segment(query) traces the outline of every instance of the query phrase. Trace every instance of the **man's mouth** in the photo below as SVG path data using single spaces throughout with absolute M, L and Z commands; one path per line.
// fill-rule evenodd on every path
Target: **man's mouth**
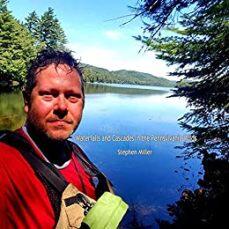
M 47 119 L 47 122 L 55 125 L 60 125 L 69 124 L 73 124 L 73 121 L 68 119 L 55 119 L 49 118 L 51 119 Z
M 69 122 L 63 121 L 61 120 L 59 120 L 57 121 L 48 122 L 55 125 L 62 125 L 69 124 Z

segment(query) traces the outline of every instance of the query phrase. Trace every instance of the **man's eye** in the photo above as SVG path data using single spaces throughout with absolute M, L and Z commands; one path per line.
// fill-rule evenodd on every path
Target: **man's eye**
M 44 100 L 49 101 L 50 101 L 54 98 L 53 95 L 49 94 L 44 94 L 43 97 Z
M 72 102 L 77 102 L 79 99 L 80 98 L 74 95 L 69 95 L 68 98 L 69 101 Z

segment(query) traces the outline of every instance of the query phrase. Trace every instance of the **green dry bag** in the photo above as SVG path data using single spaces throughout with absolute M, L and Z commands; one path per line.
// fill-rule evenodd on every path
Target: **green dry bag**
M 108 192 L 105 192 L 98 200 L 96 203 L 88 213 L 84 219 L 83 222 L 88 225 L 90 229 L 114 229 L 118 227 L 118 225 L 126 212 L 128 208 L 128 205 L 119 197 L 115 195 Z

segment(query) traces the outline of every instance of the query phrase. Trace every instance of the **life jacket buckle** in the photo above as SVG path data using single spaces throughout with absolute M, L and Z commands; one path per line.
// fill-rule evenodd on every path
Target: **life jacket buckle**
M 84 215 L 87 215 L 89 211 L 94 205 L 94 203 L 91 203 L 89 199 L 84 195 L 80 193 L 79 193 L 74 196 L 67 198 L 64 200 L 67 207 L 73 204 L 79 204 L 84 210 Z

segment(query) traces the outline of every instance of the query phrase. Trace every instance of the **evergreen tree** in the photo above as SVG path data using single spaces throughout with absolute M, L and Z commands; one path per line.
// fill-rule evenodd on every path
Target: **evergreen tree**
M 26 23 L 24 24 L 29 31 L 33 37 L 34 38 L 38 41 L 39 39 L 39 35 L 38 26 L 40 22 L 40 20 L 38 16 L 34 10 L 33 12 L 32 12 L 28 15 L 29 16 L 25 18 Z
M 176 96 L 181 96 L 186 98 L 191 111 L 185 115 L 181 120 L 181 125 L 196 136 L 197 141 L 186 145 L 186 156 L 189 157 L 196 153 L 201 155 L 207 152 L 214 153 L 227 159 L 229 158 L 228 149 L 229 99 L 228 95 L 229 85 L 228 71 L 229 57 L 229 25 L 228 21 L 229 15 L 229 2 L 225 0 L 189 0 L 168 0 L 164 1 L 154 0 L 142 0 L 137 10 L 137 14 L 147 18 L 151 22 L 145 23 L 145 31 L 148 31 L 149 36 L 136 37 L 146 45 L 149 50 L 153 50 L 157 52 L 157 57 L 167 61 L 169 65 L 177 64 L 177 70 L 169 74 L 173 76 L 183 76 L 185 80 L 192 80 L 193 82 L 186 85 L 180 83 L 174 92 Z M 164 32 L 158 33 L 162 28 L 167 29 L 167 33 Z
M 10 11 L 8 11 L 7 6 L 7 0 L 0 0 L 0 44 L 1 42 L 0 49 L 0 81 L 3 85 L 3 82 L 9 86 L 7 87 L 12 87 L 13 81 L 17 81 L 21 86 L 25 79 L 26 70 L 26 66 L 29 60 L 36 55 L 36 50 L 33 45 L 34 45 L 34 41 L 28 31 L 12 16 Z
M 167 0 L 163 1 L 157 0 L 140 0 L 137 9 L 136 16 L 140 15 L 150 20 L 145 25 L 145 29 L 148 33 L 148 36 L 140 37 L 136 38 L 141 41 L 151 50 L 155 50 L 159 59 L 166 60 L 170 65 L 175 64 L 179 67 L 169 75 L 183 76 L 185 81 L 179 83 L 174 92 L 174 96 L 181 96 L 186 98 L 191 110 L 180 119 L 182 127 L 194 134 L 197 140 L 185 144 L 185 157 L 189 158 L 195 155 L 201 156 L 204 172 L 203 178 L 198 181 L 199 188 L 193 191 L 187 189 L 183 191 L 180 200 L 173 204 L 169 205 L 168 211 L 170 215 L 174 217 L 172 222 L 158 220 L 160 229 L 193 228 L 229 228 L 226 210 L 228 200 L 229 148 L 229 138 L 228 134 L 229 126 L 229 99 L 228 95 L 229 87 L 228 67 L 229 61 L 229 25 L 228 21 L 229 15 L 229 2 L 226 0 Z M 170 33 L 160 32 L 162 28 L 166 29 Z
M 32 35 L 37 41 L 37 44 L 41 46 L 42 47 L 47 47 L 57 49 L 65 49 L 64 46 L 67 42 L 66 36 L 63 29 L 62 29 L 58 20 L 54 14 L 54 10 L 52 8 L 48 8 L 48 9 L 41 17 L 41 18 L 38 17 L 35 11 L 29 14 L 29 15 L 26 19 L 25 18 L 26 22 L 25 24 L 28 29 Z

